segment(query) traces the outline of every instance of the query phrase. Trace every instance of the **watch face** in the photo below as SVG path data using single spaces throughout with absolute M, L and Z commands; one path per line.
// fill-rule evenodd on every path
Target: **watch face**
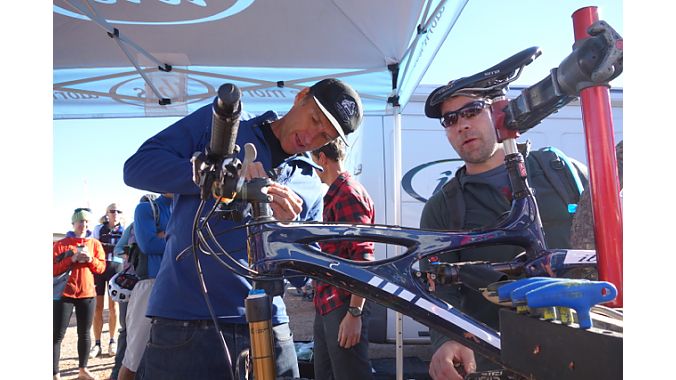
M 353 316 L 357 317 L 362 315 L 362 310 L 356 307 L 349 307 L 348 310 L 349 313 Z

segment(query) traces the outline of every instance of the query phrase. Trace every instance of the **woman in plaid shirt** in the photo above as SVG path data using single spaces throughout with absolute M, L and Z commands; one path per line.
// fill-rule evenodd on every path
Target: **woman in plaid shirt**
M 372 375 L 368 357 L 368 321 L 364 298 L 326 283 L 315 281 L 314 303 L 316 311 L 314 323 L 314 372 L 317 379 L 333 379 L 338 380 L 371 379 Z M 343 169 L 342 162 L 345 155 L 345 146 L 341 139 L 337 139 L 312 152 L 313 161 L 323 168 L 318 174 L 322 182 L 330 186 L 324 198 L 323 220 L 363 224 L 373 224 L 375 220 L 375 212 L 373 202 L 364 187 Z M 323 252 L 356 261 L 374 261 L 374 242 L 351 242 L 319 243 Z

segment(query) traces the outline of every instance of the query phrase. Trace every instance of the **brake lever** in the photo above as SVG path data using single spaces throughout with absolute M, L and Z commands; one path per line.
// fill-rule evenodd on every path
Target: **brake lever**
M 246 143 L 244 146 L 245 153 L 243 162 L 240 170 L 236 188 L 236 192 L 240 192 L 244 183 L 247 171 L 249 165 L 254 162 L 257 156 L 257 151 L 254 145 L 250 143 Z

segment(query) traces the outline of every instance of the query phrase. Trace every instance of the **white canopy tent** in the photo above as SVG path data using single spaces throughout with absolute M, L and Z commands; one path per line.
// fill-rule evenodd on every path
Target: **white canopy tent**
M 391 113 L 395 98 L 404 107 L 468 0 L 283 0 L 229 0 L 208 2 L 204 0 L 55 0 L 53 5 L 54 57 L 54 119 L 185 115 L 211 101 L 221 83 L 232 82 L 242 89 L 245 110 L 255 113 L 270 109 L 284 112 L 290 107 L 293 96 L 299 89 L 325 77 L 339 77 L 352 85 L 362 96 L 367 113 Z
M 283 113 L 290 108 L 295 95 L 300 89 L 326 77 L 338 77 L 352 85 L 361 95 L 366 114 L 394 115 L 393 157 L 394 171 L 392 180 L 394 220 L 400 225 L 401 131 L 400 109 L 406 105 L 438 50 L 469 0 L 187 0 L 53 0 L 53 73 L 54 119 L 172 116 L 186 115 L 212 100 L 221 84 L 228 82 L 238 85 L 243 92 L 243 109 L 254 114 L 271 109 Z M 401 316 L 397 321 L 397 374 L 402 375 Z

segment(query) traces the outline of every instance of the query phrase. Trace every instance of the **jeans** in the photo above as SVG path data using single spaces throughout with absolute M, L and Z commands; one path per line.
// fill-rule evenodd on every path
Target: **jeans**
M 79 368 L 86 368 L 89 356 L 89 351 L 91 344 L 91 338 L 90 331 L 93 320 L 95 305 L 95 297 L 78 299 L 63 297 L 59 300 L 53 300 L 53 374 L 59 373 L 60 348 L 69 324 L 73 310 L 75 309 L 77 325 L 77 333 L 78 337 L 77 344 L 79 364 Z
M 198 379 L 230 379 L 230 369 L 227 363 L 220 339 L 211 321 L 179 321 L 153 317 L 149 340 L 136 375 L 136 379 L 161 379 L 165 380 Z M 300 377 L 293 338 L 288 323 L 273 326 L 275 353 L 275 361 L 278 377 L 289 377 L 296 378 Z M 238 324 L 219 323 L 219 327 L 225 339 L 233 367 L 241 353 L 250 347 L 248 324 Z M 240 364 L 240 379 L 246 379 L 246 372 Z

